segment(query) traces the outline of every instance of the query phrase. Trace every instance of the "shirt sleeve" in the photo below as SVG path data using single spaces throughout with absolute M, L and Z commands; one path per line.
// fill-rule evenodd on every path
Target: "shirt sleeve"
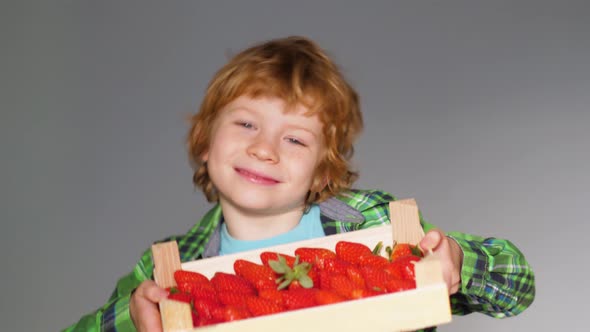
M 133 290 L 138 287 L 140 283 L 151 278 L 152 264 L 151 253 L 148 249 L 142 256 L 142 258 L 133 271 L 119 280 L 115 289 L 106 304 L 94 312 L 84 316 L 76 323 L 61 332 L 84 331 L 99 332 L 106 332 L 127 331 L 132 332 L 136 330 L 129 313 L 129 301 Z M 150 270 L 150 273 L 145 272 Z
M 463 251 L 463 265 L 461 271 L 461 285 L 459 291 L 451 296 L 452 314 L 463 315 L 473 312 L 480 312 L 496 318 L 502 318 L 517 315 L 530 306 L 534 299 L 535 293 L 534 274 L 524 256 L 514 244 L 507 240 L 492 238 L 488 238 L 455 232 L 451 232 L 446 235 L 456 241 Z

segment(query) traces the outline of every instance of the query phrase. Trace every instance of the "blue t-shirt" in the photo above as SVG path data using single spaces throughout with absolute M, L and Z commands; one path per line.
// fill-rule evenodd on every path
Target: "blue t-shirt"
M 221 233 L 221 238 L 220 255 L 224 255 L 251 250 L 282 244 L 325 236 L 325 234 L 320 219 L 320 210 L 319 206 L 314 204 L 307 213 L 303 215 L 298 225 L 290 231 L 270 238 L 259 240 L 239 240 L 234 238 L 229 234 L 225 223 L 222 224 Z

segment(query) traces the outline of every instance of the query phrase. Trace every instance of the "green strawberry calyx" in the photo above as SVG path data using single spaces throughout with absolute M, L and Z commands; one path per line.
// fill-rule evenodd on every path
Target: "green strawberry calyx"
M 269 260 L 268 264 L 274 272 L 280 275 L 276 280 L 279 290 L 286 288 L 294 281 L 298 281 L 303 288 L 313 288 L 313 281 L 308 274 L 311 268 L 311 264 L 304 262 L 299 263 L 299 256 L 297 255 L 292 268 L 287 264 L 285 257 L 278 255 L 278 260 Z

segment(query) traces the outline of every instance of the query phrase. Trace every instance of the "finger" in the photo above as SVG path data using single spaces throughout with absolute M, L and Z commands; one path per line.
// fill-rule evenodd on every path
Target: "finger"
M 140 285 L 132 296 L 129 307 L 131 318 L 138 331 L 139 332 L 149 331 L 160 332 L 162 331 L 160 316 L 157 303 L 158 302 L 167 296 L 167 291 L 159 287 L 152 281 L 146 281 Z
M 454 282 L 449 289 L 449 295 L 450 295 L 454 294 L 458 292 L 460 287 L 460 283 L 458 282 Z
M 139 303 L 136 315 L 132 316 L 132 319 L 137 328 L 138 332 L 145 332 L 143 331 L 152 332 L 161 332 L 162 328 L 160 314 L 156 304 L 149 302 L 145 299 Z
M 137 290 L 138 295 L 145 298 L 151 302 L 156 303 L 160 302 L 162 299 L 166 298 L 168 294 L 166 290 L 158 286 L 155 282 L 151 281 L 146 281 L 140 285 L 140 286 Z
M 154 287 L 149 287 L 146 291 L 146 298 L 152 302 L 157 303 L 164 299 L 168 296 L 168 292 L 164 289 L 156 285 L 152 286 Z
M 443 237 L 442 236 L 441 231 L 435 229 L 430 231 L 426 233 L 423 239 L 419 242 L 420 247 L 423 252 L 427 252 L 431 250 L 435 250 L 439 245 L 440 244 Z
M 142 318 L 140 324 L 141 328 L 138 330 L 143 331 L 147 331 L 160 332 L 162 331 L 162 327 L 161 323 L 160 314 L 156 306 L 152 304 L 144 307 L 141 314 Z

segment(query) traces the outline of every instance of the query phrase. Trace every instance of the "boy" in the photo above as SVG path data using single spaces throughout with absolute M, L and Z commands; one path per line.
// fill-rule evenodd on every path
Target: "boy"
M 195 168 L 193 182 L 204 191 L 208 201 L 218 203 L 186 235 L 169 238 L 178 241 L 181 260 L 186 261 L 247 250 L 381 225 L 389 222 L 388 203 L 395 198 L 386 192 L 354 190 L 350 189 L 358 174 L 350 169 L 349 161 L 353 153 L 353 144 L 363 126 L 357 94 L 345 80 L 336 66 L 316 44 L 306 38 L 290 37 L 256 45 L 238 54 L 215 75 L 209 86 L 199 111 L 192 119 L 188 139 L 189 156 Z M 428 223 L 422 222 L 427 233 L 419 246 L 424 250 L 432 249 L 440 254 L 454 314 L 480 312 L 495 317 L 513 316 L 527 308 L 534 299 L 534 275 L 522 254 L 509 241 L 455 233 L 445 234 Z M 153 264 L 148 249 L 131 273 L 120 280 L 108 303 L 95 312 L 86 316 L 66 330 L 139 331 L 162 331 L 157 303 L 168 295 L 151 280 Z

